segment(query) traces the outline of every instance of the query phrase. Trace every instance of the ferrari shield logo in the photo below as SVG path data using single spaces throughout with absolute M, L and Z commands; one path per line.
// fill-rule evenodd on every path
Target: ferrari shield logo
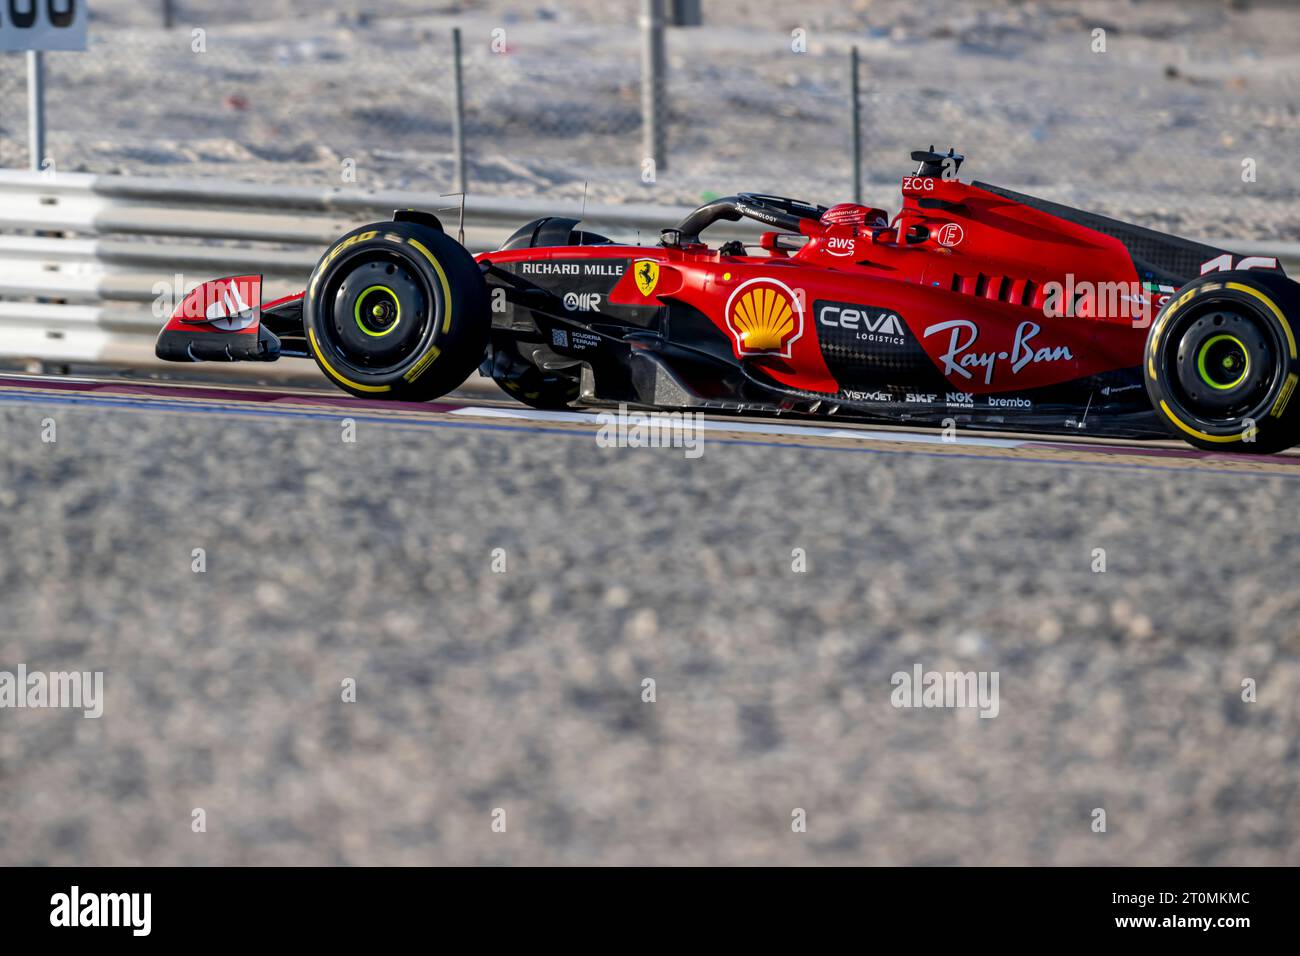
M 659 263 L 648 260 L 643 260 L 635 263 L 635 279 L 637 287 L 643 296 L 649 297 L 653 292 L 657 284 L 660 272 Z

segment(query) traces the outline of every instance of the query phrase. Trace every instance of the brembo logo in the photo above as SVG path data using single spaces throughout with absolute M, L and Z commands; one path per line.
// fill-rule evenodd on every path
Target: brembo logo
M 790 358 L 793 343 L 802 336 L 804 329 L 804 313 L 799 297 L 784 283 L 768 278 L 755 278 L 742 283 L 733 291 L 727 302 L 725 313 L 727 325 L 735 340 L 737 355 L 770 354 Z

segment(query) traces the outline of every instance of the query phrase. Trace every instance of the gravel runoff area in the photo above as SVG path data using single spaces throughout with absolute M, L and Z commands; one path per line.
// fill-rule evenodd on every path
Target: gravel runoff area
M 48 154 L 58 170 L 270 181 L 304 186 L 452 190 L 449 32 L 463 30 L 469 191 L 481 195 L 689 205 L 740 190 L 776 192 L 829 203 L 851 197 L 849 49 L 861 51 L 864 199 L 893 211 L 911 149 L 955 145 L 970 157 L 961 174 L 1197 238 L 1300 239 L 1300 108 L 1300 9 L 1275 2 L 1080 0 L 827 0 L 707 0 L 704 27 L 669 30 L 667 162 L 648 182 L 641 143 L 638 0 L 178 0 L 176 29 L 161 29 L 159 4 L 127 0 L 95 0 L 91 51 L 47 56 Z M 25 165 L 22 59 L 0 61 L 0 163 Z
M 707 443 L 696 461 L 668 449 L 602 449 L 589 437 L 453 428 L 405 429 L 362 423 L 348 445 L 337 421 L 296 422 L 10 404 L 0 409 L 0 670 L 103 670 L 105 713 L 96 721 L 71 711 L 0 709 L 0 864 L 1300 864 L 1300 597 L 1291 560 L 1300 545 L 1293 480 Z M 998 672 L 998 716 L 967 709 L 895 709 L 891 675 L 922 668 Z M 206 572 L 192 571 L 192 549 L 206 549 Z M 45 417 L 55 419 L 57 442 L 40 440 Z M 794 548 L 807 551 L 807 572 L 792 571 Z M 1258 701 L 1242 702 L 1245 678 L 1257 681 Z M 806 811 L 807 832 L 792 832 L 794 809 Z M 1093 832 L 1094 809 L 1106 810 L 1106 833 Z M 192 832 L 193 810 L 205 810 L 206 832 Z M 342 701 L 345 679 L 356 680 L 357 701 Z M 644 679 L 655 680 L 655 702 L 643 702 Z

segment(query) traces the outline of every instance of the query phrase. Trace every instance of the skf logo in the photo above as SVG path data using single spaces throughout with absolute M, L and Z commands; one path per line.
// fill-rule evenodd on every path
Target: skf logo
M 650 260 L 642 260 L 635 263 L 634 269 L 637 288 L 643 296 L 648 297 L 653 293 L 659 278 L 660 268 L 658 263 Z
M 600 293 L 590 292 L 579 293 L 569 292 L 563 296 L 563 303 L 565 308 L 570 311 L 594 311 L 599 308 L 601 297 Z
M 768 278 L 755 278 L 742 283 L 733 291 L 726 304 L 726 323 L 735 338 L 738 355 L 757 354 L 774 354 L 789 358 L 793 344 L 804 332 L 804 314 L 799 299 L 789 287 L 779 281 Z

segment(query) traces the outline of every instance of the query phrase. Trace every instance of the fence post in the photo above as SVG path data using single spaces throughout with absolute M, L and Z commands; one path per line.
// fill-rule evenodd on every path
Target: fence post
M 664 0 L 642 0 L 641 24 L 642 40 L 642 107 L 643 159 L 652 159 L 655 173 L 667 168 L 664 131 L 665 105 L 665 79 L 666 61 L 664 41 Z
M 670 0 L 669 20 L 674 27 L 694 27 L 702 25 L 702 15 L 701 0 Z
M 461 33 L 459 28 L 452 28 L 452 64 L 453 98 L 452 124 L 454 175 L 454 192 L 465 193 L 467 180 L 464 135 L 464 105 L 461 46 Z
M 28 92 L 30 168 L 34 171 L 40 171 L 45 157 L 45 128 L 43 67 L 42 52 L 38 50 L 27 50 L 27 82 Z
M 853 202 L 862 204 L 862 173 L 861 136 L 859 74 L 859 51 L 855 45 L 851 50 L 851 111 L 852 133 L 853 191 Z

